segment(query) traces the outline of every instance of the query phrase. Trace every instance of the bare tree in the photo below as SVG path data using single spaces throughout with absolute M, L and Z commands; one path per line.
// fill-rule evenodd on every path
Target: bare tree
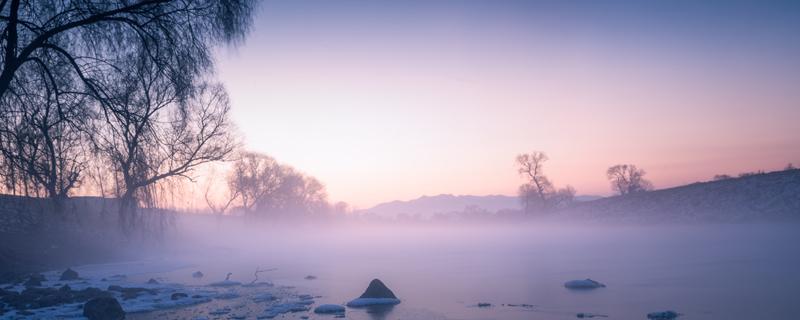
M 215 184 L 215 179 L 216 175 L 212 170 L 208 175 L 206 188 L 204 194 L 204 199 L 208 207 L 214 215 L 219 217 L 225 214 L 228 210 L 239 197 L 238 190 L 229 186 L 225 192 L 221 191 L 217 191 L 217 196 L 212 195 L 212 188 Z
M 550 194 L 554 193 L 554 188 L 552 184 L 544 174 L 543 168 L 543 164 L 549 159 L 545 153 L 539 151 L 535 151 L 529 154 L 520 154 L 516 157 L 516 161 L 519 167 L 517 172 L 528 180 L 526 184 L 520 187 L 519 192 L 526 213 L 535 206 L 543 209 L 547 209 L 547 200 Z
M 323 211 L 327 211 L 329 206 L 324 185 L 316 179 L 301 173 L 289 166 L 279 164 L 275 159 L 267 155 L 250 152 L 243 152 L 240 158 L 234 164 L 229 176 L 228 184 L 231 192 L 239 195 L 239 203 L 246 214 L 253 215 L 272 215 L 305 214 Z
M 58 213 L 62 211 L 64 201 L 72 190 L 80 184 L 87 157 L 87 125 L 92 115 L 87 106 L 87 97 L 73 90 L 74 86 L 71 78 L 62 76 L 64 72 L 49 73 L 66 69 L 62 64 L 60 69 L 44 69 L 44 58 L 36 58 L 40 63 L 25 66 L 29 70 L 13 80 L 16 84 L 13 90 L 2 99 L 5 106 L 0 115 L 0 155 L 3 159 L 3 178 L 6 188 L 14 194 L 20 187 L 25 195 L 39 195 L 40 191 L 52 200 Z
M 154 186 L 158 183 L 171 178 L 193 179 L 190 175 L 196 167 L 206 163 L 223 160 L 233 151 L 235 144 L 230 134 L 229 101 L 223 86 L 211 83 L 204 83 L 194 86 L 174 79 L 170 71 L 141 55 L 135 55 L 126 69 L 109 75 L 103 87 L 110 88 L 106 107 L 102 118 L 98 123 L 95 138 L 96 147 L 106 155 L 112 167 L 119 175 L 116 182 L 121 203 L 121 223 L 128 231 L 136 226 L 135 209 L 138 205 L 152 205 L 156 198 Z
M 607 171 L 607 176 L 611 183 L 612 189 L 621 195 L 625 195 L 640 192 L 652 190 L 652 183 L 644 178 L 646 172 L 642 169 L 637 168 L 635 165 L 629 164 L 611 166 Z
M 558 189 L 550 198 L 550 203 L 551 201 L 553 207 L 558 208 L 562 208 L 567 206 L 573 202 L 575 197 L 576 191 L 572 186 L 567 185 L 566 187 Z
M 283 182 L 283 170 L 274 158 L 263 154 L 248 152 L 243 152 L 237 161 L 236 160 L 228 179 L 228 184 L 231 192 L 239 195 L 241 208 L 247 213 L 252 213 L 261 206 L 265 206 L 271 200 L 273 195 L 280 187 Z

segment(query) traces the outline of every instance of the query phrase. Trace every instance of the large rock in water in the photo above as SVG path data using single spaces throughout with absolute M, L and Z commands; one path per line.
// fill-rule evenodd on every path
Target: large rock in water
M 568 281 L 563 285 L 569 289 L 594 289 L 598 288 L 607 287 L 601 283 L 591 279 L 585 279 L 583 280 L 574 280 Z
M 125 318 L 125 313 L 118 301 L 114 298 L 110 297 L 99 297 L 90 300 L 84 304 L 83 315 L 90 320 L 121 320 Z
M 64 281 L 79 280 L 79 274 L 75 271 L 70 268 L 68 268 L 62 273 L 60 277 L 60 281 Z
M 391 305 L 398 304 L 401 302 L 385 284 L 378 279 L 373 279 L 368 286 L 364 293 L 358 298 L 347 303 L 347 307 L 360 307 L 374 305 Z

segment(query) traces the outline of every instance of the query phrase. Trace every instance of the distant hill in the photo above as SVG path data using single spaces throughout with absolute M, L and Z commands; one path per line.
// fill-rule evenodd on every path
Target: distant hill
M 623 196 L 616 196 L 578 203 L 553 215 L 556 218 L 595 221 L 646 223 L 671 222 L 734 222 L 757 221 L 800 221 L 800 170 L 794 169 L 715 181 L 696 183 L 683 186 Z
M 519 198 L 515 196 L 497 195 L 476 196 L 472 195 L 460 195 L 442 194 L 434 196 L 423 196 L 414 200 L 404 201 L 395 201 L 379 204 L 371 208 L 359 211 L 360 213 L 390 218 L 400 215 L 417 216 L 425 218 L 438 214 L 443 214 L 463 211 L 471 207 L 483 209 L 492 213 L 503 210 L 520 210 Z M 582 201 L 594 200 L 602 197 L 596 196 L 577 196 L 575 200 Z

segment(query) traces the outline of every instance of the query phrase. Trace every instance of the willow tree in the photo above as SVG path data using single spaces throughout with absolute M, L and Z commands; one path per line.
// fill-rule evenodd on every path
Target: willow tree
M 135 1 L 119 0 L 99 1 L 77 0 L 73 1 L 51 0 L 1 0 L 0 5 L 0 21 L 2 25 L 2 36 L 0 45 L 0 99 L 12 88 L 14 78 L 26 69 L 22 68 L 26 64 L 38 63 L 36 58 L 50 54 L 58 55 L 69 63 L 73 73 L 95 94 L 103 96 L 102 90 L 96 86 L 97 79 L 102 78 L 109 69 L 114 69 L 120 58 L 133 51 L 146 51 L 151 59 L 161 64 L 170 64 L 183 72 L 174 74 L 189 83 L 198 75 L 210 70 L 212 65 L 211 48 L 215 43 L 236 41 L 242 39 L 251 24 L 254 0 L 145 0 Z M 55 65 L 45 64 L 45 68 L 56 75 Z
M 136 207 L 140 205 L 152 205 L 157 197 L 153 188 L 160 182 L 173 178 L 192 179 L 191 173 L 202 164 L 223 160 L 234 151 L 235 144 L 231 134 L 231 125 L 229 117 L 230 103 L 224 88 L 220 85 L 209 82 L 190 85 L 173 79 L 169 70 L 142 56 L 132 58 L 129 66 L 108 79 L 103 85 L 110 97 L 103 115 L 98 121 L 94 139 L 97 150 L 107 158 L 113 171 L 117 173 L 118 196 L 121 201 L 121 222 L 128 230 L 136 225 Z
M 2 158 L 2 179 L 8 192 L 30 196 L 45 196 L 53 200 L 56 211 L 62 212 L 63 203 L 73 189 L 79 186 L 87 158 L 87 124 L 93 115 L 88 107 L 89 101 L 87 96 L 75 91 L 74 79 L 63 75 L 68 66 L 64 64 L 57 65 L 58 57 L 38 57 L 36 63 L 24 66 L 27 70 L 14 79 L 15 85 L 12 91 L 5 97 L 7 104 L 0 116 L 0 158 Z M 45 68 L 45 61 L 50 62 L 56 68 Z

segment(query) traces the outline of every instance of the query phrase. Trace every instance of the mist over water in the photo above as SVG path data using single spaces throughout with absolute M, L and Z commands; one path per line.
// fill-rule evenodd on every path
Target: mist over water
M 173 242 L 166 260 L 188 266 L 163 275 L 173 281 L 192 283 L 191 272 L 201 269 L 206 275 L 204 282 L 222 280 L 229 271 L 233 273 L 231 279 L 245 283 L 250 282 L 256 269 L 275 269 L 260 274 L 258 278 L 318 296 L 317 303 L 343 303 L 359 296 L 372 278 L 380 278 L 404 302 L 387 310 L 348 309 L 347 318 L 358 319 L 573 319 L 579 312 L 607 315 L 612 319 L 643 319 L 649 311 L 676 310 L 686 319 L 735 319 L 780 318 L 800 312 L 800 307 L 794 302 L 800 279 L 796 274 L 800 264 L 800 252 L 794 249 L 800 238 L 795 225 L 760 224 L 639 226 L 532 224 L 398 224 L 351 222 L 264 225 L 230 218 L 220 224 L 183 220 L 178 224 L 182 234 L 192 235 Z M 567 280 L 591 278 L 606 284 L 606 288 L 578 291 L 566 289 L 563 285 Z M 491 307 L 477 308 L 479 302 L 492 303 Z M 309 275 L 315 276 L 314 280 L 303 279 Z M 526 304 L 534 307 L 507 306 Z

